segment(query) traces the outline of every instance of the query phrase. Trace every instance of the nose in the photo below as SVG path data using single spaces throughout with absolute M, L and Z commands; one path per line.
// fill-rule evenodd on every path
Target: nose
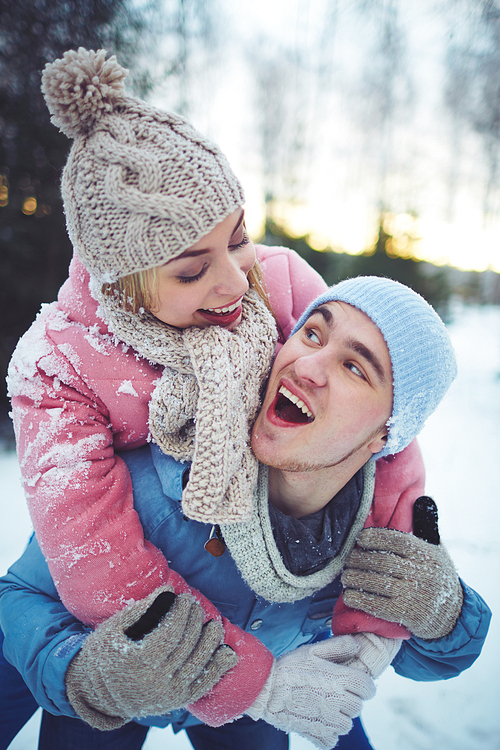
M 328 376 L 328 370 L 329 358 L 326 351 L 322 349 L 300 357 L 295 362 L 295 373 L 298 379 L 306 385 L 310 387 L 322 387 L 327 384 Z
M 228 250 L 223 256 L 218 263 L 216 271 L 216 282 L 214 286 L 214 292 L 220 296 L 236 298 L 244 295 L 249 287 L 247 275 L 253 264 L 242 264 L 235 255 L 231 255 Z

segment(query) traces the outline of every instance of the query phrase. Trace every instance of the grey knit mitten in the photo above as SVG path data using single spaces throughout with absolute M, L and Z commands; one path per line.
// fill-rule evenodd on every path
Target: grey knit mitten
M 203 611 L 197 600 L 187 593 L 175 596 L 169 610 L 157 625 L 154 620 L 145 625 L 147 633 L 139 634 L 137 626 L 148 620 L 159 593 L 169 589 L 163 587 L 142 600 L 130 605 L 100 625 L 87 638 L 81 650 L 72 660 L 66 674 L 66 688 L 69 701 L 78 715 L 91 726 L 100 730 L 110 730 L 121 726 L 134 718 L 152 715 L 162 715 L 195 702 L 208 692 L 226 672 L 236 665 L 238 657 L 230 647 L 223 645 L 224 632 L 222 624 L 212 620 L 203 625 Z
M 463 600 L 462 588 L 453 563 L 443 545 L 430 543 L 411 534 L 384 528 L 369 528 L 362 531 L 354 548 L 347 559 L 342 579 L 345 589 L 343 596 L 346 605 L 388 621 L 403 624 L 413 635 L 425 639 L 436 639 L 448 635 L 454 627 L 460 614 Z

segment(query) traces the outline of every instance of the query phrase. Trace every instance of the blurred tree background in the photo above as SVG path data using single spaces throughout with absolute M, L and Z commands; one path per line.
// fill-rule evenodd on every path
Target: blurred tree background
M 52 301 L 66 276 L 72 250 L 66 231 L 59 191 L 61 171 L 70 145 L 68 139 L 51 124 L 48 111 L 40 91 L 40 73 L 46 63 L 60 57 L 66 49 L 80 46 L 103 47 L 118 51 L 125 64 L 132 64 L 138 37 L 144 30 L 144 23 L 139 12 L 133 11 L 121 0 L 66 0 L 62 3 L 51 0 L 1 0 L 0 87 L 1 136 L 0 171 L 1 224 L 0 229 L 0 337 L 1 401 L 5 403 L 4 381 L 7 364 L 17 340 L 33 321 L 42 303 Z
M 418 6 L 408 0 L 317 0 L 313 5 L 307 0 L 242 0 L 236 6 L 225 0 L 0 0 L 0 405 L 4 416 L 8 410 L 4 377 L 13 348 L 44 302 L 52 302 L 65 278 L 71 254 L 59 193 L 60 177 L 70 142 L 52 126 L 40 90 L 40 75 L 44 65 L 72 47 L 105 48 L 131 70 L 126 87 L 156 104 L 182 113 L 223 147 L 247 191 L 249 227 L 255 239 L 295 248 L 330 284 L 348 276 L 373 273 L 398 279 L 417 290 L 435 306 L 446 321 L 452 315 L 453 301 L 500 303 L 499 263 L 474 270 L 485 231 L 500 233 L 500 2 L 493 0 L 429 0 Z M 470 235 L 469 271 L 450 266 L 444 248 L 438 266 L 425 257 L 423 241 L 433 237 L 435 247 L 451 241 L 420 221 L 427 216 L 455 228 L 456 242 L 465 240 L 459 223 L 468 213 L 477 222 Z

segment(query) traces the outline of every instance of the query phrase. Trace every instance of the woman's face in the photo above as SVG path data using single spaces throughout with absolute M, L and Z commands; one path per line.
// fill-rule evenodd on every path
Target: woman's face
M 156 269 L 158 282 L 156 298 L 158 302 L 157 307 L 150 311 L 160 320 L 179 329 L 193 326 L 204 327 L 211 325 L 220 325 L 232 330 L 240 323 L 242 312 L 242 299 L 249 286 L 247 275 L 256 261 L 255 248 L 245 230 L 243 209 L 239 208 L 223 220 L 208 234 L 180 255 Z

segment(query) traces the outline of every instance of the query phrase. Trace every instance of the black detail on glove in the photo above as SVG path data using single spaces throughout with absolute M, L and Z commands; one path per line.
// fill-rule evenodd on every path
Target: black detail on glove
M 429 543 L 436 545 L 440 544 L 440 537 L 438 527 L 438 513 L 436 504 L 433 499 L 427 496 L 421 496 L 415 502 L 413 510 L 413 534 L 418 537 Z
M 159 624 L 170 609 L 176 597 L 174 593 L 170 591 L 162 591 L 157 597 L 151 605 L 139 619 L 139 620 L 124 631 L 126 636 L 134 641 L 140 641 L 149 633 L 153 631 Z

